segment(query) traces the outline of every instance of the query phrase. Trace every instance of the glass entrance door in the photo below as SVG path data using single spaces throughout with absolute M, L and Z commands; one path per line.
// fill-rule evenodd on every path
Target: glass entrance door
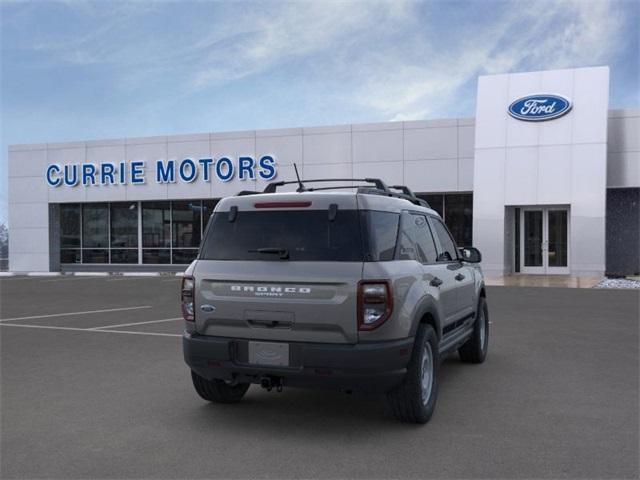
M 568 261 L 569 257 L 568 246 L 569 225 L 568 218 L 568 209 L 560 207 L 532 207 L 530 208 L 523 208 L 520 217 L 520 263 L 520 272 L 532 274 L 569 274 L 569 269 Z

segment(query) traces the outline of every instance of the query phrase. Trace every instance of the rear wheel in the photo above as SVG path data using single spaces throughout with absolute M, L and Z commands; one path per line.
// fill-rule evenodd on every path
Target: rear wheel
M 489 328 L 489 320 L 487 303 L 484 297 L 481 297 L 478 304 L 477 316 L 472 335 L 458 350 L 461 360 L 468 363 L 483 363 L 486 357 L 488 348 Z
M 414 423 L 425 423 L 429 421 L 435 409 L 438 390 L 438 377 L 437 373 L 439 364 L 438 351 L 438 341 L 434 329 L 429 325 L 421 325 L 416 336 L 415 344 L 407 370 L 407 375 L 400 385 L 387 394 L 387 399 L 394 415 L 399 421 Z
M 191 371 L 191 375 L 193 384 L 196 391 L 202 398 L 208 401 L 219 403 L 236 403 L 241 400 L 249 388 L 250 383 L 242 383 L 231 385 L 222 380 L 216 379 L 208 380 Z

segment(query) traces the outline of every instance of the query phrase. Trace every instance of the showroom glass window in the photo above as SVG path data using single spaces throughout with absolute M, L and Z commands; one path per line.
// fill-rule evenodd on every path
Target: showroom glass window
M 137 202 L 124 202 L 122 203 L 110 203 L 110 211 L 111 263 L 138 263 L 138 207 Z
M 143 263 L 170 263 L 171 231 L 171 206 L 169 201 L 164 202 L 143 202 L 142 207 L 142 231 Z
M 81 207 L 77 204 L 62 204 L 60 207 L 60 263 L 81 263 Z
M 93 264 L 97 263 L 126 264 L 173 264 L 180 265 L 189 264 L 197 255 L 203 231 L 219 199 L 201 199 L 178 201 L 124 202 L 75 204 L 61 204 L 59 221 L 60 239 L 60 261 L 64 264 L 82 263 Z
M 109 263 L 109 208 L 107 203 L 101 204 L 97 203 L 95 204 L 84 204 L 82 207 L 82 263 Z

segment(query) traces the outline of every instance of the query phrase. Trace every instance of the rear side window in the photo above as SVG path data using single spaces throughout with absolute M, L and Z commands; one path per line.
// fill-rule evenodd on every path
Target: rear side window
M 325 210 L 268 210 L 266 211 L 239 211 L 232 222 L 228 212 L 218 212 L 214 214 L 203 243 L 200 258 L 206 260 L 253 260 L 282 261 L 282 254 L 265 251 L 270 249 L 288 252 L 286 261 L 363 261 L 363 253 L 358 211 L 354 210 L 339 210 L 333 220 L 329 222 L 329 212 Z
M 415 260 L 424 263 L 431 263 L 436 261 L 436 249 L 427 219 L 424 215 L 416 214 L 404 213 L 402 217 L 402 222 L 399 243 L 398 259 L 403 260 Z
M 439 241 L 440 247 L 438 257 L 438 261 L 452 261 L 457 259 L 457 248 L 450 234 L 442 222 L 435 218 L 430 218 L 430 220 L 433 230 Z
M 400 215 L 398 213 L 377 211 L 362 211 L 362 224 L 365 230 L 363 237 L 365 241 L 365 251 L 368 252 L 367 257 L 367 261 L 389 261 L 394 259 L 398 230 L 399 219 Z

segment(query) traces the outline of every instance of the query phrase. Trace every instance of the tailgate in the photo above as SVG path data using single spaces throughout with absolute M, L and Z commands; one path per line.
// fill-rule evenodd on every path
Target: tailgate
M 357 343 L 357 285 L 362 276 L 362 262 L 315 262 L 233 261 L 199 260 L 194 273 L 196 281 L 195 316 L 196 329 L 198 333 L 205 335 L 263 340 L 332 343 Z

